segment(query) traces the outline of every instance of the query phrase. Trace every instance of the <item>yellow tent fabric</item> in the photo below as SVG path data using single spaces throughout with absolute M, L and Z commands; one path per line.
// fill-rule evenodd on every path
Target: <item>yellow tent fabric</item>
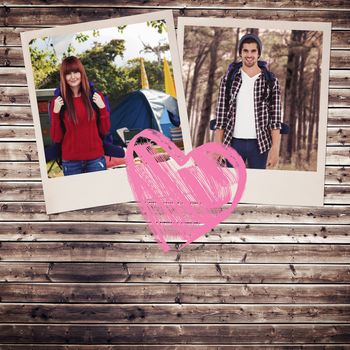
M 165 92 L 170 95 L 176 98 L 176 91 L 174 82 L 170 69 L 169 65 L 165 57 L 163 60 L 164 75 L 165 85 Z
M 142 58 L 140 58 L 141 72 L 141 88 L 144 89 L 149 89 L 149 84 L 145 68 L 144 63 L 144 59 Z

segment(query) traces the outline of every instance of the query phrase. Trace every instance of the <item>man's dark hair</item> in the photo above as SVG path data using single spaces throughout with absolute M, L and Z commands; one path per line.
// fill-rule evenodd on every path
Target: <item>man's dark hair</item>
M 241 55 L 244 42 L 245 43 L 256 43 L 257 45 L 259 57 L 260 55 L 261 57 L 262 45 L 261 41 L 258 36 L 252 33 L 248 33 L 250 34 L 246 34 L 240 39 L 238 49 L 239 55 Z

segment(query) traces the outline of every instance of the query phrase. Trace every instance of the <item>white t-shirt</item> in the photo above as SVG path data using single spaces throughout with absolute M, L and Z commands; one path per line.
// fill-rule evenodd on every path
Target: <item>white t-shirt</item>
M 233 136 L 238 138 L 257 139 L 255 121 L 254 98 L 254 85 L 261 73 L 251 77 L 247 74 L 241 68 L 242 83 L 237 95 L 236 104 L 236 115 Z

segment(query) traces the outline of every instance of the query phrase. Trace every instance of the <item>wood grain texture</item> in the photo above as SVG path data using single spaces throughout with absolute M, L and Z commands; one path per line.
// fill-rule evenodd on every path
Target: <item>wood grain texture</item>
M 33 125 L 33 120 L 30 106 L 18 106 L 0 105 L 0 121 L 1 125 Z
M 63 242 L 67 241 L 72 242 L 145 242 L 154 243 L 155 239 L 148 227 L 146 223 L 122 223 L 118 222 L 114 223 L 106 222 L 70 222 L 31 222 L 2 222 L 0 226 L 0 242 Z M 197 243 L 295 243 L 328 244 L 345 244 L 349 243 L 350 235 L 347 225 L 315 225 L 309 224 L 305 225 L 297 224 L 266 224 L 259 223 L 255 224 L 219 224 L 209 232 L 196 240 Z M 170 238 L 169 242 L 176 243 L 181 242 L 180 238 Z
M 192 304 L 201 304 L 205 303 L 218 304 L 254 304 L 259 303 L 282 304 L 349 304 L 350 298 L 350 285 L 334 284 L 330 285 L 324 284 L 311 285 L 285 284 L 281 285 L 267 284 L 180 284 L 138 283 L 127 284 L 123 283 L 96 283 L 92 284 L 86 283 L 59 283 L 0 283 L 0 298 L 3 303 L 72 303 L 77 304 L 86 303 L 104 304 L 133 303 Z
M 37 0 L 8 0 L 0 6 L 0 350 L 122 350 L 159 349 L 165 350 L 288 349 L 350 349 L 350 238 L 350 133 L 350 1 L 232 0 L 186 0 L 177 2 L 166 0 L 107 1 Z M 182 240 L 171 239 L 172 252 L 165 254 L 159 249 L 136 203 L 126 203 L 47 216 L 44 204 L 34 132 L 19 32 L 35 29 L 157 11 L 162 9 L 173 9 L 176 24 L 178 16 L 249 18 L 257 19 L 332 22 L 326 162 L 324 207 L 294 207 L 251 205 L 241 205 L 223 222 L 184 250 L 176 251 Z
M 159 303 L 155 304 L 120 304 L 116 305 L 72 304 L 59 305 L 55 304 L 0 304 L 0 323 L 39 323 L 54 324 L 59 323 L 72 324 L 77 323 L 112 324 L 147 324 L 151 323 L 164 324 L 183 324 L 204 323 L 208 324 L 253 323 L 257 324 L 268 323 L 337 323 L 348 322 L 350 315 L 350 305 L 273 305 L 256 305 L 240 304 L 236 305 L 228 304 L 224 305 L 220 304 L 185 304 L 166 305 Z
M 15 344 L 2 346 L 2 350 L 143 350 L 147 349 L 166 350 L 226 350 L 234 348 L 236 350 L 243 350 L 252 349 L 257 350 L 264 349 L 269 350 L 273 349 L 286 350 L 300 350 L 304 349 L 321 350 L 335 349 L 342 350 L 350 349 L 350 345 L 345 344 L 329 345 L 322 345 L 308 344 L 304 343 L 299 345 L 281 344 L 276 345 L 272 344 L 266 345 L 262 344 L 256 345 L 257 344 L 241 345 L 232 343 L 229 345 L 202 345 L 198 344 L 194 345 L 183 345 L 179 344 L 167 345 L 155 345 L 157 344 L 149 345 L 105 345 L 101 344 L 95 345 L 57 345 L 47 344 L 43 345 L 37 344 L 29 344 L 23 345 Z
M 192 243 L 188 248 L 180 251 L 176 251 L 176 245 L 170 245 L 171 251 L 166 253 L 160 250 L 158 244 L 146 243 L 140 243 L 66 242 L 62 243 L 56 242 L 52 243 L 40 242 L 1 242 L 0 247 L 1 262 L 41 261 L 60 262 L 115 262 L 166 263 L 170 262 L 201 263 L 317 263 L 350 264 L 350 245 L 336 245 L 282 244 L 278 245 L 272 244 L 227 244 L 200 244 Z
M 63 283 L 127 283 L 237 283 L 267 283 L 288 284 L 292 283 L 299 284 L 307 283 L 324 284 L 350 284 L 350 265 L 294 264 L 199 264 L 169 263 L 165 264 L 153 263 L 144 264 L 138 263 L 42 263 L 32 262 L 30 263 L 0 263 L 0 282 L 40 282 Z
M 244 344 L 265 343 L 286 344 L 311 343 L 345 343 L 350 341 L 350 325 L 344 324 L 326 325 L 318 324 L 310 325 L 306 324 L 288 325 L 283 324 L 279 325 L 266 324 L 262 325 L 242 325 L 236 324 L 224 325 L 134 325 L 14 325 L 0 324 L 0 342 L 21 344 L 35 341 L 36 343 L 47 344 L 51 343 L 58 344 L 76 343 L 85 344 L 124 344 L 129 343 L 160 344 L 226 344 L 239 343 Z
M 192 8 L 210 6 L 211 8 L 214 4 L 216 8 L 245 8 L 249 9 L 256 8 L 271 8 L 276 9 L 276 2 L 272 0 L 265 0 L 261 1 L 253 0 L 234 0 L 220 0 L 216 1 L 210 0 L 209 1 L 197 0 L 178 1 L 176 2 L 168 0 L 160 0 L 156 1 L 152 0 L 135 0 L 131 2 L 127 0 L 122 0 L 102 1 L 97 5 L 95 0 L 86 0 L 80 5 L 90 7 L 107 7 L 111 6 L 126 7 L 136 7 L 145 6 L 158 8 L 159 7 L 165 7 L 178 8 L 187 7 Z M 314 1 L 311 3 L 306 0 L 298 0 L 296 1 L 284 0 L 278 2 L 278 8 L 284 9 L 285 8 L 297 9 L 301 8 L 318 9 L 326 9 L 333 8 L 337 9 L 340 7 L 350 9 L 350 5 L 349 0 L 337 0 L 325 3 L 323 0 Z M 31 0 L 31 6 L 48 6 L 63 7 L 76 6 L 76 2 L 72 0 L 64 0 L 59 3 L 52 0 Z M 6 1 L 6 5 L 10 7 L 13 6 L 29 5 L 25 0 L 12 0 Z
M 36 8 L 16 7 L 10 7 L 6 8 L 6 15 L 3 19 L 7 26 L 52 26 L 63 25 L 114 18 L 145 13 L 149 13 L 151 10 L 156 11 L 161 9 L 145 6 L 141 7 L 124 7 L 106 7 L 102 8 L 80 7 L 40 7 Z M 212 17 L 227 17 L 247 19 L 282 20 L 326 22 L 332 22 L 332 28 L 336 30 L 350 29 L 350 25 L 348 20 L 350 11 L 346 9 L 342 11 L 334 10 L 330 9 L 326 11 L 298 9 L 299 10 L 261 9 L 243 9 L 211 8 L 209 9 L 203 6 L 197 9 L 185 8 L 177 9 L 173 7 L 173 14 L 176 20 L 178 16 L 195 17 L 209 16 Z
M 324 225 L 335 224 L 348 225 L 350 218 L 350 212 L 347 205 L 341 205 L 318 207 L 298 207 L 251 205 L 246 205 L 240 204 L 230 216 L 222 222 L 231 224 L 244 223 L 250 224 L 254 223 L 303 224 L 315 224 Z M 138 207 L 135 203 L 128 203 L 112 205 L 67 212 L 58 214 L 47 215 L 45 209 L 44 203 L 40 202 L 0 202 L 0 221 L 68 221 L 98 221 L 103 222 L 107 221 L 144 222 L 144 218 L 141 214 Z

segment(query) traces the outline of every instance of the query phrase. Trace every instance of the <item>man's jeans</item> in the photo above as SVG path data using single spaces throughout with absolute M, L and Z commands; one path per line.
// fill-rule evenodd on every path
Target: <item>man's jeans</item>
M 268 151 L 261 154 L 259 150 L 257 139 L 246 139 L 232 138 L 231 142 L 231 146 L 235 149 L 242 158 L 245 163 L 247 168 L 258 169 L 265 169 L 266 167 L 267 159 L 268 155 Z
M 98 171 L 106 170 L 106 163 L 105 158 L 106 157 L 102 156 L 101 157 L 91 160 L 82 161 L 80 160 L 77 161 L 73 160 L 72 161 L 62 160 L 62 164 L 64 176 L 79 174 Z

